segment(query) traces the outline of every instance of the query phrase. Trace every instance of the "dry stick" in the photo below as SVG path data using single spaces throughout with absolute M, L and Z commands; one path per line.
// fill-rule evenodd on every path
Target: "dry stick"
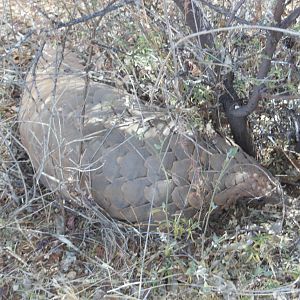
M 86 107 L 88 95 L 89 86 L 90 80 L 88 74 L 90 66 L 91 66 L 93 54 L 93 45 L 94 44 L 90 43 L 89 50 L 89 54 L 85 70 L 84 81 L 85 81 L 84 92 L 84 98 L 83 105 L 81 113 L 81 129 L 79 130 L 83 131 L 84 127 L 86 111 Z M 80 147 L 79 154 L 80 152 L 79 160 L 79 164 L 80 166 L 83 159 L 84 153 L 84 140 L 80 142 Z M 101 21 L 103 17 L 102 17 L 97 20 L 96 24 L 93 24 L 93 29 L 90 40 L 94 40 L 95 38 L 96 33 L 96 29 Z M 80 171 L 79 178 L 79 184 L 81 185 L 83 181 L 84 177 L 84 173 Z M 87 10 L 88 8 L 86 4 Z
M 57 91 L 58 77 L 62 63 L 63 63 L 65 46 L 66 46 L 66 38 L 70 29 L 68 27 L 64 33 L 64 36 L 62 44 L 61 57 L 58 52 L 56 52 L 55 65 L 53 84 L 53 88 L 51 92 L 52 94 L 51 98 L 52 104 L 51 110 L 56 110 L 55 104 L 57 97 L 56 93 Z M 60 208 L 63 220 L 63 234 L 65 231 L 66 221 L 66 216 L 64 204 L 64 199 L 61 197 L 58 198 L 58 203 Z M 58 147 L 59 159 L 61 165 L 62 159 L 62 155 L 60 149 L 60 147 Z M 48 130 L 47 137 L 47 143 L 49 143 L 50 139 L 50 126 Z M 60 177 L 56 175 L 56 178 L 64 178 L 64 177 L 61 169 L 60 174 L 61 172 L 61 177 Z M 61 131 L 61 125 L 60 121 L 58 121 L 59 131 Z M 50 122 L 54 121 L 54 117 L 52 113 L 51 116 Z M 61 189 L 61 184 L 60 182 L 59 188 Z M 55 122 L 53 124 L 55 127 Z M 53 160 L 52 155 L 51 158 Z
M 281 28 L 285 28 L 285 29 L 292 25 L 297 19 L 299 17 L 300 13 L 300 7 L 296 8 L 293 12 L 291 12 L 289 16 L 284 19 L 281 23 Z

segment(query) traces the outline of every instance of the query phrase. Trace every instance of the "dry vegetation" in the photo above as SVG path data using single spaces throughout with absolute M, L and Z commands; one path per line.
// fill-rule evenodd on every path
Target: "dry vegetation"
M 0 92 L 0 282 L 0 299 L 224 299 L 297 299 L 300 295 L 300 252 L 299 157 L 292 150 L 294 130 L 293 113 L 299 112 L 299 100 L 288 101 L 283 98 L 265 101 L 251 118 L 254 137 L 261 154 L 260 159 L 273 173 L 284 178 L 284 205 L 258 208 L 239 207 L 231 211 L 217 224 L 211 224 L 205 236 L 200 224 L 191 220 L 172 221 L 168 232 L 157 231 L 145 232 L 106 218 L 93 203 L 71 203 L 64 201 L 36 183 L 29 159 L 19 141 L 17 115 L 24 80 L 41 45 L 47 40 L 54 44 L 63 43 L 73 49 L 90 70 L 89 74 L 92 79 L 118 86 L 122 86 L 142 99 L 160 105 L 166 105 L 186 113 L 192 125 L 202 130 L 213 125 L 228 133 L 224 118 L 218 107 L 216 94 L 201 71 L 200 65 L 211 64 L 211 58 L 204 55 L 200 60 L 193 38 L 187 38 L 189 32 L 177 7 L 170 1 L 146 1 L 142 6 L 125 6 L 100 18 L 56 29 L 58 22 L 65 22 L 103 9 L 108 1 L 56 1 L 3 0 L 0 5 L 0 57 L 1 61 Z M 244 96 L 251 85 L 251 73 L 257 67 L 256 52 L 260 53 L 263 43 L 263 32 L 256 30 L 243 31 L 238 30 L 227 33 L 220 31 L 217 51 L 224 54 L 224 66 L 238 70 L 237 89 Z M 280 82 L 285 89 L 276 92 L 281 93 L 286 90 L 300 92 L 293 74 L 287 66 L 285 52 L 292 51 L 286 48 L 283 40 L 280 45 L 268 84 L 275 90 Z M 252 0 L 239 15 L 267 25 L 270 9 L 267 1 Z M 224 19 L 211 12 L 209 16 L 217 29 L 227 25 Z M 299 62 L 299 35 L 293 52 L 296 67 Z M 175 49 L 174 44 L 184 38 L 183 42 Z M 292 28 L 299 32 L 299 22 Z M 258 2 L 263 5 L 253 7 Z M 298 1 L 292 1 L 295 7 Z

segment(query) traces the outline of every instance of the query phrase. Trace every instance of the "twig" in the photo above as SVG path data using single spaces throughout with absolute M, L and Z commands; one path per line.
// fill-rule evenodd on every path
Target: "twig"
M 127 52 L 123 50 L 118 47 L 114 47 L 109 45 L 106 45 L 96 40 L 91 40 L 91 45 L 95 45 L 102 48 L 106 49 L 113 52 L 118 53 L 118 52 L 123 54 L 127 54 Z
M 53 25 L 55 25 L 55 29 L 59 29 L 64 27 L 68 27 L 81 23 L 86 22 L 94 18 L 98 17 L 102 17 L 109 13 L 122 7 L 129 4 L 132 4 L 136 1 L 134 0 L 123 0 L 118 4 L 113 5 L 116 1 L 111 2 L 110 4 L 106 6 L 107 7 L 90 15 L 88 15 L 66 22 L 60 22 Z
M 236 5 L 233 10 L 230 16 L 229 15 L 229 20 L 227 21 L 226 26 L 229 26 L 232 22 L 236 16 L 237 11 L 238 11 L 243 4 L 244 4 L 245 0 L 240 0 Z
M 223 7 L 220 7 L 211 3 L 208 1 L 204 0 L 200 0 L 201 2 L 202 3 L 207 6 L 213 10 L 218 13 L 227 16 L 225 17 L 229 17 L 233 16 L 233 20 L 234 19 L 241 24 L 251 25 L 252 23 L 249 22 L 244 19 L 239 17 L 231 14 L 233 13 Z

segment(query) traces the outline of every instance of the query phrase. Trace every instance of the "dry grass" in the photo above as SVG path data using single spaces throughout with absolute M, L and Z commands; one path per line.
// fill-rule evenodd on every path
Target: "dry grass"
M 71 2 L 45 1 L 10 1 L 1 2 L 0 53 L 2 66 L 0 80 L 0 154 L 0 299 L 193 299 L 298 299 L 300 288 L 300 217 L 298 184 L 290 185 L 285 190 L 286 205 L 282 207 L 267 206 L 260 209 L 241 207 L 229 212 L 225 220 L 217 224 L 211 224 L 206 236 L 197 221 L 172 221 L 169 232 L 152 231 L 147 234 L 132 227 L 104 218 L 101 212 L 90 203 L 69 203 L 35 183 L 34 174 L 27 156 L 19 141 L 17 115 L 23 82 L 39 46 L 46 38 L 54 43 L 64 41 L 85 61 L 92 53 L 94 66 L 91 78 L 124 87 L 129 91 L 137 93 L 140 98 L 157 104 L 166 103 L 187 111 L 194 124 L 201 128 L 214 116 L 218 114 L 218 107 L 211 87 L 201 80 L 200 64 L 197 60 L 197 47 L 188 41 L 170 60 L 164 61 L 169 52 L 169 40 L 178 40 L 187 35 L 187 29 L 183 26 L 177 9 L 168 10 L 170 25 L 167 20 L 163 7 L 156 5 L 146 12 L 133 7 L 120 9 L 120 13 L 113 12 L 100 20 L 96 19 L 67 29 L 51 30 L 51 19 L 66 21 L 102 8 L 104 1 L 92 1 L 75 5 Z M 278 109 L 278 127 L 270 137 L 267 118 L 275 107 L 285 108 L 283 101 L 269 104 L 260 117 L 254 116 L 252 121 L 254 128 L 264 128 L 253 133 L 266 154 L 264 163 L 270 165 L 275 174 L 285 175 L 289 178 L 299 175 L 299 162 L 289 146 L 282 142 L 282 131 L 280 125 L 285 123 Z M 241 92 L 248 88 L 243 79 L 254 68 L 249 57 L 236 66 L 241 70 Z M 34 26 L 36 31 L 21 45 L 22 37 Z M 256 35 L 249 44 L 249 49 L 260 48 Z M 188 75 L 179 76 L 184 69 L 188 65 Z M 91 53 L 90 40 L 95 45 Z M 299 109 L 297 101 L 293 108 Z M 190 109 L 197 106 L 198 110 Z

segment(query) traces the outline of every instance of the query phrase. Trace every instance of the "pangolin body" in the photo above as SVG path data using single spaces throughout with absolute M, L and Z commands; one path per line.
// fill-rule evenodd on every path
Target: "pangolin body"
M 36 171 L 37 177 L 51 190 L 61 192 L 67 197 L 71 197 L 72 191 L 84 190 L 112 217 L 134 223 L 142 223 L 150 221 L 162 221 L 171 215 L 182 214 L 187 217 L 192 217 L 201 212 L 206 213 L 209 207 L 228 207 L 240 199 L 272 198 L 277 196 L 278 186 L 275 179 L 253 159 L 218 134 L 209 137 L 198 133 L 189 133 L 163 109 L 158 110 L 143 104 L 133 96 L 111 86 L 91 81 L 87 84 L 82 67 L 73 53 L 66 54 L 59 68 L 56 62 L 54 51 L 44 51 L 44 57 L 40 59 L 35 74 L 28 77 L 19 115 L 21 140 L 28 152 Z

